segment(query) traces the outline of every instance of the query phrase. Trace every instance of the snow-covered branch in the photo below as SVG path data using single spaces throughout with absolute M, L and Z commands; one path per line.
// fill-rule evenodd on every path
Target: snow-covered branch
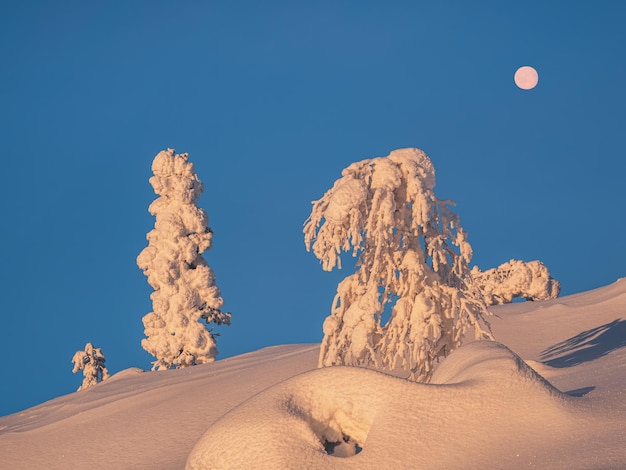
M 340 253 L 350 251 L 358 258 L 357 271 L 339 284 L 331 314 L 324 322 L 324 336 L 320 356 L 320 366 L 347 364 L 394 368 L 403 366 L 415 380 L 428 380 L 432 372 L 432 362 L 459 346 L 466 331 L 472 326 L 477 338 L 492 338 L 489 327 L 482 317 L 488 313 L 472 283 L 468 266 L 472 251 L 457 217 L 450 209 L 450 202 L 437 199 L 434 194 L 435 170 L 428 156 L 419 149 L 410 148 L 393 151 L 389 156 L 355 162 L 342 171 L 342 176 L 322 198 L 313 202 L 312 211 L 304 226 L 305 245 L 321 261 L 324 271 L 341 267 Z M 382 319 L 386 304 L 392 304 L 390 319 L 384 323 Z
M 547 300 L 555 298 L 560 294 L 560 282 L 552 278 L 546 266 L 540 261 L 532 261 L 527 263 L 519 260 L 511 260 L 497 267 L 483 272 L 476 265 L 472 268 L 471 273 L 476 285 L 480 290 L 487 305 L 503 304 L 512 302 L 514 298 L 524 298 L 528 300 Z

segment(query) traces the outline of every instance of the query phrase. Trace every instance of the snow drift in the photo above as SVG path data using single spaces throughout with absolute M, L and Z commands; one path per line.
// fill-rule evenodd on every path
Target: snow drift
M 252 468 L 282 469 L 325 468 L 381 469 L 386 468 L 461 468 L 471 463 L 472 468 L 489 467 L 497 460 L 509 468 L 520 463 L 546 465 L 554 453 L 565 454 L 574 451 L 575 431 L 584 424 L 587 411 L 572 398 L 560 393 L 507 348 L 497 342 L 483 341 L 469 344 L 454 352 L 436 372 L 432 381 L 440 385 L 413 383 L 370 370 L 340 366 L 308 372 L 268 389 L 228 413 L 208 430 L 191 452 L 186 468 L 190 470 Z M 327 452 L 329 443 L 334 446 L 332 455 Z M 480 443 L 488 441 L 491 451 Z M 510 404 L 517 403 L 513 413 Z
M 473 469 L 478 468 L 613 469 L 626 467 L 624 437 L 626 430 L 626 281 L 619 281 L 605 288 L 549 301 L 520 303 L 493 307 L 492 327 L 498 342 L 477 342 L 464 345 L 438 365 L 431 384 L 414 383 L 371 370 L 349 367 L 316 368 L 319 345 L 278 346 L 186 369 L 157 372 L 124 371 L 95 386 L 0 419 L 0 469 L 157 469 L 322 468 Z

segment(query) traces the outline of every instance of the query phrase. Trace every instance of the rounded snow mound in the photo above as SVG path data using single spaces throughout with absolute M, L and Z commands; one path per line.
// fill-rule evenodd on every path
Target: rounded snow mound
M 115 380 L 124 379 L 130 377 L 134 377 L 143 374 L 145 370 L 135 367 L 124 369 L 110 376 L 110 377 L 106 380 L 110 382 Z
M 431 380 L 430 384 L 449 384 L 481 382 L 485 384 L 491 384 L 495 385 L 499 382 L 505 380 L 508 386 L 514 385 L 535 388 L 538 392 L 559 395 L 561 393 L 547 381 L 532 367 L 503 344 L 490 341 L 476 341 L 454 351 L 450 355 L 435 371 Z
M 417 468 L 487 468 L 496 454 L 499 462 L 511 459 L 512 468 L 518 467 L 527 458 L 540 462 L 542 449 L 557 449 L 565 444 L 557 436 L 571 436 L 572 432 L 561 432 L 579 427 L 570 411 L 574 399 L 560 393 L 505 346 L 492 341 L 480 341 L 459 348 L 440 365 L 431 384 L 415 383 L 370 370 L 353 367 L 337 366 L 310 371 L 269 388 L 230 411 L 209 428 L 188 455 L 187 470 L 251 468 L 259 469 L 346 468 L 364 469 L 401 468 L 409 461 Z

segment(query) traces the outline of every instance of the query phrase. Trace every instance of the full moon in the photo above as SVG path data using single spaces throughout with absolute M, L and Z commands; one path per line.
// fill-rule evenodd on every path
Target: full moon
M 533 88 L 537 85 L 538 81 L 538 73 L 533 67 L 529 66 L 522 66 L 515 71 L 514 80 L 516 85 L 520 88 L 524 90 L 529 90 Z

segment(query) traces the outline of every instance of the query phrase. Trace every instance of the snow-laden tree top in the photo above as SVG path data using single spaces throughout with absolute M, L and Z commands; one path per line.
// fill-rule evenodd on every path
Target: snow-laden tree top
M 483 272 L 476 266 L 471 269 L 472 276 L 483 296 L 485 303 L 489 305 L 508 303 L 512 302 L 514 298 L 523 298 L 529 300 L 548 300 L 558 297 L 560 293 L 560 284 L 558 280 L 552 278 L 546 266 L 539 260 L 528 262 L 513 259 L 495 268 L 490 269 Z
M 468 267 L 473 252 L 457 217 L 450 209 L 451 202 L 437 199 L 434 194 L 435 170 L 428 156 L 420 149 L 409 148 L 393 151 L 387 156 L 356 162 L 344 169 L 341 176 L 320 200 L 314 201 L 311 214 L 304 226 L 305 244 L 320 260 L 325 271 L 341 266 L 341 253 L 350 251 L 358 258 L 357 271 L 339 284 L 331 315 L 325 320 L 320 365 L 355 364 L 394 368 L 400 366 L 407 368 L 415 379 L 426 380 L 430 376 L 434 359 L 458 347 L 468 327 L 473 327 L 477 338 L 491 338 L 489 327 L 482 317 L 487 311 L 472 283 Z M 389 321 L 382 318 L 386 303 L 394 303 Z
M 72 372 L 76 373 L 82 369 L 84 378 L 82 385 L 78 388 L 78 391 L 86 389 L 95 385 L 100 382 L 109 378 L 108 370 L 105 365 L 106 359 L 100 348 L 96 348 L 90 343 L 86 343 L 84 351 L 77 351 L 72 358 L 72 362 L 74 366 Z
M 173 366 L 181 367 L 213 361 L 217 353 L 214 335 L 198 322 L 202 317 L 207 323 L 230 324 L 230 313 L 221 312 L 223 301 L 212 270 L 202 256 L 203 252 L 211 248 L 213 233 L 208 225 L 208 218 L 203 209 L 197 207 L 197 201 L 204 188 L 186 154 L 175 154 L 173 149 L 159 152 L 151 165 L 154 176 L 149 179 L 158 197 L 149 207 L 149 212 L 156 217 L 155 228 L 147 234 L 149 245 L 138 256 L 137 263 L 147 277 L 149 283 L 155 290 L 151 296 L 154 311 L 143 317 L 146 337 L 141 346 L 157 358 L 153 368 L 167 369 Z
M 339 255 L 341 251 L 349 251 L 352 245 L 354 254 L 366 248 L 365 241 L 382 249 L 398 251 L 403 241 L 409 241 L 428 230 L 435 183 L 434 167 L 425 153 L 418 149 L 411 148 L 394 151 L 387 157 L 365 160 L 354 163 L 342 171 L 342 176 L 320 200 L 314 202 L 312 213 L 305 226 L 305 241 L 307 248 L 312 244 L 313 252 L 322 262 L 323 269 L 328 271 L 341 266 Z M 378 252 L 367 252 L 363 256 L 374 255 Z M 395 231 L 389 232 L 388 227 L 394 227 Z M 323 218 L 326 222 L 320 227 Z

